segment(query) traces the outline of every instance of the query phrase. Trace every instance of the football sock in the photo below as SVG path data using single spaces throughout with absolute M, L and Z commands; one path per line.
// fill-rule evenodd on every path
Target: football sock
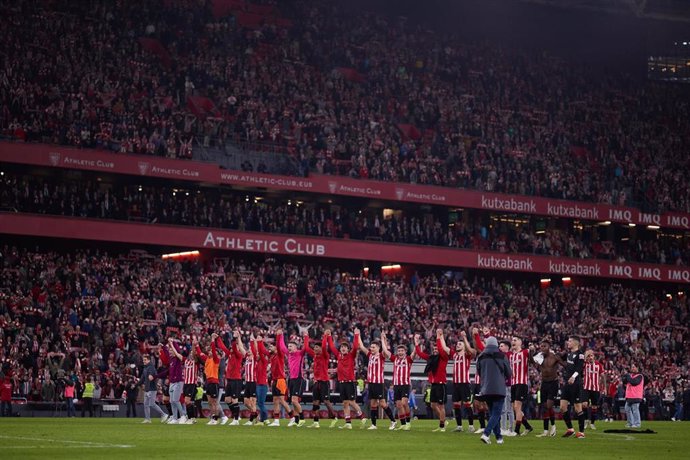
M 462 426 L 462 408 L 460 407 L 454 407 L 454 414 L 456 423 L 458 426 Z
M 466 406 L 466 409 L 468 417 L 468 422 L 470 426 L 473 426 L 474 420 L 474 414 L 472 408 L 468 406 Z
M 567 410 L 563 413 L 563 419 L 566 425 L 569 430 L 573 428 L 571 418 L 570 412 L 571 411 Z
M 586 417 L 585 413 L 582 411 L 577 414 L 578 422 L 578 427 L 580 432 L 584 432 L 585 428 Z

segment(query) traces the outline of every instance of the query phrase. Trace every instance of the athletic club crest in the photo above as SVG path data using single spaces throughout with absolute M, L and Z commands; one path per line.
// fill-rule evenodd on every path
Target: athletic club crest
M 150 163 L 148 162 L 140 162 L 142 161 L 138 162 L 138 167 L 141 175 L 146 175 L 149 169 L 150 165 Z
M 395 189 L 395 193 L 398 200 L 402 200 L 404 196 L 404 192 L 405 192 L 404 188 L 401 188 L 399 187 Z
M 60 162 L 61 158 L 61 154 L 58 152 L 50 152 L 49 155 L 49 160 L 52 166 L 58 166 Z
M 329 181 L 328 184 L 329 189 L 330 193 L 335 193 L 335 192 L 337 188 L 337 182 L 333 181 Z

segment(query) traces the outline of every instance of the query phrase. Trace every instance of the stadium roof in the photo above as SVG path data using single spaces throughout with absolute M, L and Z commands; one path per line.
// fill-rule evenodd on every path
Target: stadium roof
M 658 20 L 690 22 L 690 1 L 686 0 L 516 0 L 521 2 L 546 5 L 564 8 L 604 12 L 609 13 L 631 15 L 641 18 Z

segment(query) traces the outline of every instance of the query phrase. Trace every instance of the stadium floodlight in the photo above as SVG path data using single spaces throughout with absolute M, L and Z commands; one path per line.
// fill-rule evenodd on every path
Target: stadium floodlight
M 168 259 L 173 259 L 185 257 L 196 257 L 200 255 L 200 253 L 197 249 L 193 251 L 189 251 L 174 253 L 164 254 L 161 256 L 163 260 Z

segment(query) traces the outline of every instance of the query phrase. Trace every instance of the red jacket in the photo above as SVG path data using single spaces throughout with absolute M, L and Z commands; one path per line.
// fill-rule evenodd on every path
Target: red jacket
M 322 352 L 318 355 L 316 355 L 315 351 L 310 347 L 307 341 L 305 341 L 305 350 L 314 360 L 313 366 L 314 378 L 315 381 L 328 381 L 329 377 L 328 372 L 329 364 L 328 339 L 327 341 L 328 336 L 324 336 L 321 345 Z
M 339 382 L 351 382 L 355 381 L 355 362 L 358 351 L 359 343 L 359 335 L 355 335 L 351 350 L 347 354 L 342 354 L 334 345 L 332 336 L 329 336 L 328 341 L 328 345 L 332 353 L 337 357 L 337 378 Z
M 444 350 L 440 339 L 437 339 L 436 345 L 439 352 L 439 359 L 438 366 L 434 372 L 428 372 L 428 378 L 430 383 L 443 384 L 447 383 L 446 370 L 449 359 L 448 353 Z M 417 355 L 426 360 L 430 360 L 430 355 L 424 352 L 417 346 L 415 349 Z
M 227 380 L 242 380 L 241 374 L 243 355 L 239 350 L 235 341 L 234 340 L 231 346 L 231 351 L 226 347 L 222 340 L 218 340 L 218 347 L 225 353 L 227 358 L 226 367 L 226 374 L 225 376 Z
M 285 379 L 285 355 L 280 344 L 283 340 L 283 335 L 279 333 L 276 337 L 276 352 L 270 356 L 271 374 L 271 380 L 275 382 L 280 379 Z

